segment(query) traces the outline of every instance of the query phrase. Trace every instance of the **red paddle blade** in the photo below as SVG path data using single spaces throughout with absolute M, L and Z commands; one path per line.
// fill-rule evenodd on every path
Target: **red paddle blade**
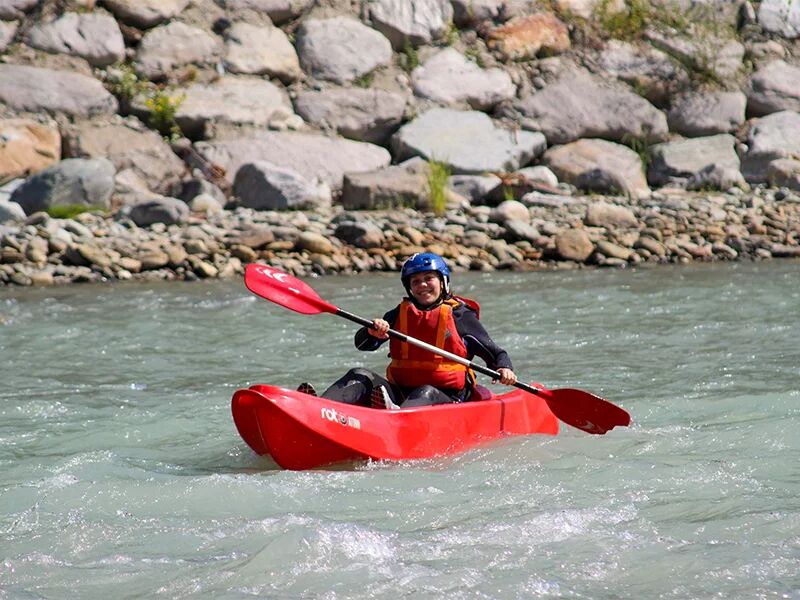
M 255 294 L 280 305 L 302 314 L 318 314 L 322 312 L 336 313 L 337 308 L 320 298 L 312 288 L 300 280 L 281 270 L 267 265 L 257 264 L 248 264 L 245 271 L 245 283 L 247 288 Z
M 628 426 L 631 421 L 630 415 L 623 409 L 591 393 L 581 390 L 568 388 L 548 390 L 543 389 L 541 394 L 547 402 L 550 409 L 556 417 L 565 423 L 588 433 L 601 435 L 617 426 Z

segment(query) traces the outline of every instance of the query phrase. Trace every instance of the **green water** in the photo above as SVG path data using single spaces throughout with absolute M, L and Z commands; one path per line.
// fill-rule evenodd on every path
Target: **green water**
M 633 426 L 595 437 L 564 427 L 559 437 L 514 438 L 453 458 L 302 473 L 279 471 L 269 459 L 256 457 L 238 437 L 228 410 L 233 391 L 257 382 L 294 387 L 302 379 L 323 387 L 353 364 L 382 369 L 385 354 L 360 354 L 351 347 L 353 325 L 329 315 L 301 316 L 249 295 L 240 282 L 0 290 L 0 598 L 681 598 L 800 598 L 800 263 L 779 261 L 619 271 L 510 274 L 455 274 L 456 291 L 481 301 L 484 324 L 513 357 L 518 375 L 554 387 L 577 387 L 597 393 L 632 413 Z M 396 301 L 402 288 L 393 274 L 310 280 L 322 297 L 358 315 L 377 316 Z

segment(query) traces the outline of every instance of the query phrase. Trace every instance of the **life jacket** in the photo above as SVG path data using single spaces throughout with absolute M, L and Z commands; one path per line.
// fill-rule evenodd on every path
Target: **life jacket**
M 474 372 L 465 366 L 421 348 L 392 338 L 390 342 L 390 355 L 391 361 L 387 368 L 387 380 L 403 387 L 413 388 L 428 384 L 438 388 L 457 390 L 462 390 L 470 382 L 475 382 Z M 461 357 L 467 358 L 467 351 L 465 343 L 458 333 L 452 313 L 454 309 L 463 303 L 478 312 L 480 307 L 472 300 L 457 298 L 450 298 L 445 300 L 436 308 L 429 310 L 418 309 L 410 300 L 405 299 L 401 302 L 394 328 L 398 331 Z

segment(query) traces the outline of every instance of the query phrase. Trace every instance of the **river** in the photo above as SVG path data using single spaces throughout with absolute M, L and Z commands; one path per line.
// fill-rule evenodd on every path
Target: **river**
M 452 458 L 297 472 L 279 470 L 270 459 L 255 456 L 239 437 L 230 418 L 229 399 L 236 389 L 260 382 L 293 387 L 305 379 L 322 388 L 352 365 L 382 369 L 386 353 L 361 354 L 352 347 L 353 324 L 330 315 L 302 316 L 250 295 L 240 281 L 0 290 L 0 598 L 565 598 L 800 598 L 800 262 L 772 262 L 569 272 L 454 274 L 456 292 L 480 300 L 486 329 L 511 353 L 518 375 L 553 387 L 578 387 L 600 395 L 631 412 L 633 425 L 596 437 L 562 425 L 560 436 L 512 438 Z M 396 273 L 308 280 L 323 299 L 369 318 L 392 306 L 402 292 Z

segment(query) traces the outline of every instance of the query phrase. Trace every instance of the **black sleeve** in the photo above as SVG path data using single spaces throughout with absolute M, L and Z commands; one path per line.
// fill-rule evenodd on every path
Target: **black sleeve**
M 355 346 L 358 350 L 367 351 L 375 351 L 384 343 L 389 340 L 376 338 L 369 334 L 367 327 L 361 327 L 356 333 L 354 338 Z M 387 321 L 393 329 L 399 312 L 399 305 L 383 315 L 383 319 Z
M 456 308 L 453 312 L 457 330 L 465 343 L 470 360 L 475 356 L 480 357 L 488 367 L 494 370 L 501 368 L 513 369 L 511 360 L 506 351 L 497 345 L 491 338 L 478 319 L 476 313 L 468 307 L 463 305 Z

